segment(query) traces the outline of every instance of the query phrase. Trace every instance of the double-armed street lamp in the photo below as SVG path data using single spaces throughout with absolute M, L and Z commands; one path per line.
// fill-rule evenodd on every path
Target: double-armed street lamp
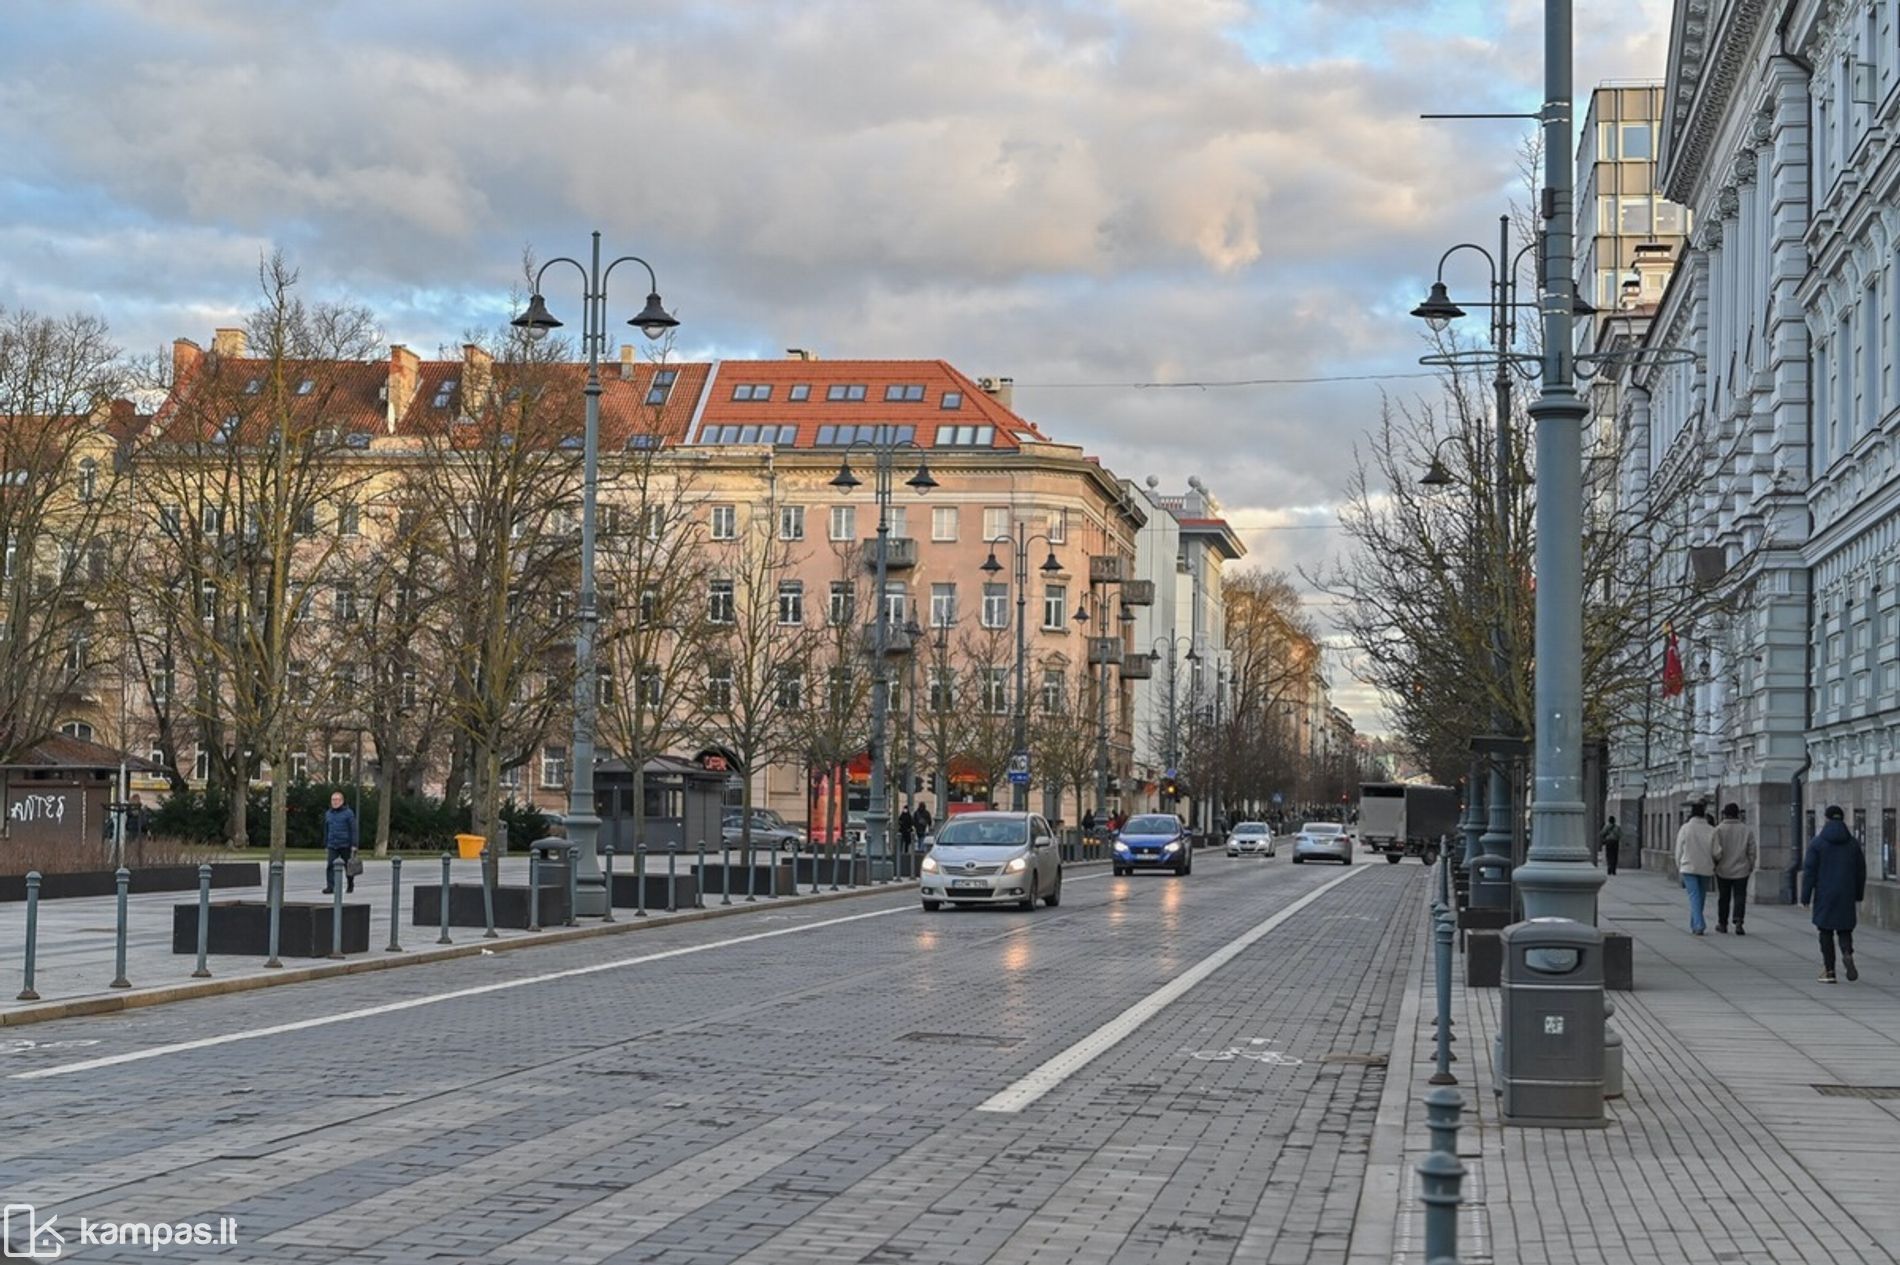
M 594 742 L 596 723 L 595 637 L 598 619 L 595 568 L 598 473 L 599 402 L 602 391 L 599 368 L 607 337 L 607 284 L 614 269 L 623 263 L 636 263 L 646 270 L 650 284 L 645 307 L 628 323 L 656 341 L 680 323 L 663 308 L 652 266 L 638 256 L 621 256 L 602 268 L 600 232 L 593 232 L 589 264 L 564 256 L 549 259 L 537 269 L 527 310 L 510 322 L 532 341 L 539 341 L 564 324 L 553 316 L 544 302 L 542 279 L 555 264 L 572 265 L 584 280 L 582 338 L 588 366 L 585 395 L 579 613 L 575 645 L 573 745 L 565 823 L 568 837 L 579 853 L 574 914 L 589 916 L 604 915 L 610 899 L 595 856 L 600 821 L 594 805 Z
M 847 493 L 863 485 L 850 466 L 850 453 L 861 449 L 872 454 L 874 473 L 873 485 L 878 517 L 874 557 L 875 603 L 871 631 L 873 664 L 870 803 L 866 818 L 868 845 L 874 860 L 881 854 L 889 857 L 895 873 L 895 854 L 891 847 L 889 795 L 889 762 L 886 740 L 890 682 L 887 660 L 895 612 L 890 609 L 886 592 L 889 559 L 890 507 L 893 494 L 895 460 L 899 452 L 910 450 L 919 454 L 916 472 L 903 483 L 922 494 L 939 485 L 929 472 L 926 451 L 912 440 L 882 437 L 871 440 L 857 440 L 846 446 L 840 469 L 829 484 Z
M 1026 616 L 1029 547 L 1041 542 L 1050 549 L 1039 569 L 1046 577 L 1061 573 L 1062 565 L 1053 552 L 1055 543 L 1046 533 L 1026 534 L 1026 524 L 1019 520 L 1015 525 L 1013 575 L 1016 592 L 1016 622 L 1014 749 L 1011 768 L 1012 804 L 1015 811 L 1028 812 L 1028 756 L 1026 671 L 1027 657 Z M 1011 536 L 999 536 L 989 541 L 989 554 L 979 569 L 993 577 L 1003 569 L 995 554 L 995 545 L 1011 543 Z
M 1166 777 L 1170 783 L 1178 777 L 1179 756 L 1177 712 L 1177 652 L 1185 645 L 1185 662 L 1198 666 L 1200 658 L 1193 636 L 1176 635 L 1156 638 L 1151 648 L 1157 655 L 1166 650 L 1169 678 Z M 1168 795 L 1169 807 L 1173 805 L 1176 796 Z
M 1096 760 L 1096 792 L 1095 813 L 1098 823 L 1106 821 L 1109 774 L 1109 743 L 1108 702 L 1110 686 L 1110 658 L 1105 645 L 1098 657 Z M 1106 585 L 1091 585 L 1090 601 L 1104 616 L 1098 638 L 1103 643 L 1116 634 L 1111 631 L 1106 615 Z M 1120 611 L 1119 622 L 1124 632 L 1135 623 L 1136 616 L 1126 603 L 1118 603 Z M 1086 628 L 1092 620 L 1088 607 L 1080 603 L 1071 618 Z

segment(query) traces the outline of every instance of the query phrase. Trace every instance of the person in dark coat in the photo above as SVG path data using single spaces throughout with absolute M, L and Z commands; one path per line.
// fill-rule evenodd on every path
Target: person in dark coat
M 920 839 L 930 834 L 933 821 L 927 802 L 919 802 L 913 813 L 913 828 Z
M 1806 850 L 1802 877 L 1801 904 L 1812 909 L 1812 922 L 1818 931 L 1824 967 L 1818 981 L 1831 984 L 1836 982 L 1836 940 L 1847 978 L 1851 982 L 1859 978 L 1853 951 L 1853 932 L 1857 924 L 1857 905 L 1865 897 L 1866 863 L 1863 849 L 1845 825 L 1843 809 L 1831 805 L 1824 811 L 1826 820 Z
M 911 808 L 905 808 L 899 811 L 897 819 L 897 829 L 902 849 L 907 852 L 913 849 L 915 830 L 915 822 Z
M 340 861 L 344 864 L 347 891 L 353 892 L 355 878 L 348 874 L 348 864 L 358 847 L 358 822 L 354 810 L 346 804 L 342 792 L 333 792 L 330 807 L 323 816 L 323 838 L 326 851 L 325 894 L 333 892 L 331 884 Z

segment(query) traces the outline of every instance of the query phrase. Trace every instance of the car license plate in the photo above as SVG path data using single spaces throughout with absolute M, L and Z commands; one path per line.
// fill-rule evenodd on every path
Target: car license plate
M 974 889 L 987 889 L 990 885 L 982 880 L 974 879 L 958 879 L 952 881 L 952 888 L 965 890 Z

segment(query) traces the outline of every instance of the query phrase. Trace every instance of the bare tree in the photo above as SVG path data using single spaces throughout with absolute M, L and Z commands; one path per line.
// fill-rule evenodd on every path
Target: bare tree
M 1016 749 L 1014 710 L 1014 635 L 1007 628 L 979 628 L 961 638 L 962 680 L 965 722 L 960 756 L 965 765 L 980 776 L 991 804 L 995 802 L 995 790 L 1005 779 L 1011 755 Z
M 834 788 L 844 781 L 844 769 L 853 758 L 867 749 L 870 739 L 869 707 L 873 674 L 857 602 L 858 577 L 863 574 L 864 550 L 858 541 L 835 544 L 843 601 L 807 614 L 814 622 L 821 617 L 824 623 L 811 635 L 809 669 L 813 695 L 795 720 L 805 766 L 811 774 L 824 774 Z M 842 838 L 843 823 L 832 820 L 836 794 L 826 795 L 820 822 L 813 823 L 812 838 L 829 840 Z

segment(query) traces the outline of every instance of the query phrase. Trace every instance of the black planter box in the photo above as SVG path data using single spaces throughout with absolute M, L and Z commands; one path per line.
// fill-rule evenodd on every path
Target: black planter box
M 645 908 L 650 911 L 665 911 L 668 906 L 668 878 L 662 861 L 660 870 L 645 874 Z M 609 901 L 616 908 L 636 908 L 639 904 L 639 886 L 634 874 L 615 872 Z M 694 867 L 682 865 L 677 872 L 676 900 L 678 909 L 695 908 L 699 887 L 693 871 Z M 735 882 L 742 876 L 735 873 Z
M 43 875 L 40 890 L 41 899 L 53 899 L 113 895 L 117 891 L 115 870 L 102 870 Z M 131 867 L 129 891 L 133 893 L 167 892 L 196 890 L 199 885 L 198 867 L 191 865 Z M 254 862 L 212 863 L 212 888 L 262 886 L 262 865 Z M 24 901 L 26 892 L 25 876 L 21 875 L 0 875 L 0 902 Z
M 265 957 L 269 955 L 269 906 L 262 900 L 213 901 L 209 906 L 208 954 Z M 285 902 L 280 906 L 279 953 L 281 957 L 327 957 L 332 953 L 333 907 L 329 902 Z M 343 954 L 368 952 L 371 910 L 367 904 L 345 904 L 343 908 Z M 172 949 L 175 954 L 196 954 L 199 907 L 195 902 L 174 905 Z
M 493 889 L 494 921 L 497 928 L 524 930 L 529 928 L 529 887 L 523 885 L 498 885 Z M 458 927 L 486 927 L 481 883 L 457 883 L 450 886 L 449 924 Z M 564 873 L 560 882 L 543 881 L 539 887 L 538 909 L 539 925 L 544 928 L 566 924 L 569 906 Z M 417 885 L 412 890 L 412 923 L 419 928 L 440 926 L 442 885 Z
M 870 881 L 870 864 L 867 858 L 834 857 L 821 853 L 815 858 L 809 855 L 800 855 L 793 864 L 796 881 L 807 893 L 812 885 L 814 860 L 817 868 L 817 881 L 822 889 L 828 889 L 834 881 L 834 865 L 836 877 L 835 881 L 840 885 L 867 885 Z
M 704 867 L 693 867 L 708 901 L 723 900 L 726 893 L 726 871 L 730 869 L 730 893 L 735 900 L 750 894 L 763 898 L 774 893 L 780 897 L 794 894 L 793 866 L 788 858 L 780 861 L 774 881 L 772 865 L 761 861 L 749 867 L 736 861 L 729 866 L 718 863 L 709 863 Z M 753 885 L 748 889 L 748 878 Z M 776 890 L 771 886 L 776 881 Z

